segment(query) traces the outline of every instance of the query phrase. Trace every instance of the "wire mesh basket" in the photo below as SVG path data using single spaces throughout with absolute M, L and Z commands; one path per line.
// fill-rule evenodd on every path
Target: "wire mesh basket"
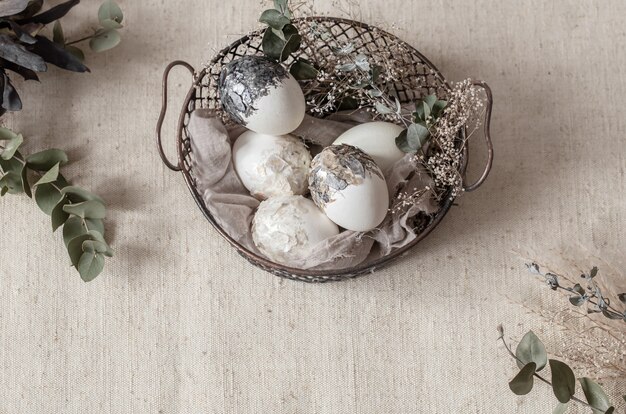
M 421 214 L 416 217 L 414 226 L 417 237 L 409 244 L 379 259 L 367 262 L 355 267 L 335 270 L 307 270 L 288 267 L 271 261 L 249 250 L 233 239 L 221 228 L 208 208 L 196 186 L 196 178 L 193 167 L 193 153 L 188 128 L 191 113 L 198 108 L 216 109 L 220 108 L 217 84 L 222 67 L 233 60 L 246 55 L 263 55 L 261 44 L 264 30 L 259 30 L 241 38 L 218 53 L 205 68 L 196 73 L 191 65 L 182 61 L 171 62 L 166 68 L 163 79 L 163 101 L 156 134 L 158 151 L 165 165 L 172 170 L 181 172 L 198 206 L 211 224 L 244 258 L 254 265 L 277 276 L 308 282 L 322 282 L 343 280 L 374 272 L 405 253 L 426 237 L 440 222 L 452 206 L 454 199 L 447 196 L 442 202 L 439 211 L 434 215 Z M 402 67 L 406 68 L 402 81 L 387 85 L 403 103 L 411 102 L 425 95 L 434 93 L 440 96 L 450 89 L 450 85 L 435 66 L 417 50 L 386 31 L 360 22 L 345 19 L 328 17 L 310 17 L 293 20 L 303 35 L 303 41 L 300 50 L 284 64 L 288 66 L 293 58 L 303 58 L 323 68 L 332 52 L 332 42 L 305 35 L 317 30 L 323 30 L 332 35 L 333 42 L 354 42 L 358 52 L 371 56 L 387 51 L 391 45 L 402 45 L 405 52 L 394 57 Z M 168 108 L 167 83 L 170 71 L 177 66 L 183 66 L 193 74 L 193 83 L 187 95 L 178 121 L 176 143 L 179 160 L 173 164 L 164 154 L 160 132 Z M 484 127 L 484 135 L 488 152 L 486 167 L 477 182 L 464 187 L 464 191 L 473 191 L 483 183 L 490 172 L 493 159 L 493 151 L 489 128 L 493 101 L 490 89 L 484 82 L 474 82 L 475 85 L 484 89 L 487 100 Z M 305 96 L 316 93 L 325 86 L 310 81 L 301 83 Z M 468 151 L 465 145 L 460 171 L 464 175 L 467 167 Z

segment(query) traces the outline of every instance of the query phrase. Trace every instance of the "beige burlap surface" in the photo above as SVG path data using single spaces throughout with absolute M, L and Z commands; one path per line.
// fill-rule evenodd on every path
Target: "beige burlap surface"
M 518 339 L 530 328 L 543 338 L 551 355 L 571 363 L 579 375 L 601 375 L 615 401 L 626 386 L 594 357 L 602 342 L 615 349 L 599 330 L 573 330 L 568 301 L 525 273 L 524 256 L 575 273 L 596 263 L 615 290 L 626 290 L 624 277 L 626 233 L 626 126 L 623 109 L 626 103 L 625 3 L 619 0 L 566 2 L 461 0 L 442 2 L 360 1 L 360 20 L 384 24 L 428 56 L 449 79 L 480 78 L 492 85 L 496 101 L 492 130 L 496 154 L 492 177 L 476 192 L 463 196 L 435 232 L 394 265 L 367 277 L 340 284 L 310 285 L 281 280 L 249 265 L 204 221 L 180 175 L 166 170 L 155 151 L 153 133 L 160 105 L 162 70 L 168 62 L 182 57 L 198 67 L 223 46 L 255 27 L 261 9 L 256 1 L 217 2 L 212 0 L 142 1 L 119 0 L 126 13 L 122 44 L 112 52 L 86 55 L 92 74 L 69 74 L 53 68 L 37 83 L 17 83 L 26 110 L 3 121 L 26 135 L 26 152 L 53 147 L 65 148 L 74 162 L 65 169 L 69 179 L 102 195 L 109 204 L 107 228 L 116 256 L 97 280 L 85 285 L 70 266 L 60 234 L 51 235 L 49 220 L 29 198 L 10 196 L 0 198 L 0 413 L 156 413 L 171 414 L 208 413 L 550 413 L 555 401 L 549 388 L 539 383 L 528 397 L 515 397 L 506 385 L 516 372 L 514 364 L 496 340 L 498 322 L 507 327 L 507 338 Z M 173 159 L 175 122 L 191 80 L 182 69 L 171 77 L 168 120 L 164 128 L 165 149 Z M 66 35 L 74 39 L 89 31 L 100 3 L 95 0 L 84 0 L 65 22 Z M 477 177 L 486 157 L 479 139 L 472 144 L 470 178 Z M 318 11 L 342 15 L 326 0 L 315 2 Z

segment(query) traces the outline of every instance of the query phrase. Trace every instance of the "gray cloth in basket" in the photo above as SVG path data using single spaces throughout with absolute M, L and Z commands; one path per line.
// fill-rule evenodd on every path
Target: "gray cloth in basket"
M 247 249 L 263 257 L 254 244 L 250 232 L 252 217 L 260 202 L 249 194 L 239 179 L 234 169 L 231 156 L 232 143 L 245 129 L 239 126 L 227 128 L 213 110 L 199 109 L 192 113 L 188 129 L 192 148 L 192 166 L 198 189 L 212 215 L 227 234 Z M 411 227 L 409 219 L 422 211 L 428 214 L 434 214 L 438 208 L 430 192 L 426 192 L 410 208 L 390 213 L 380 227 L 368 233 L 345 231 L 312 249 L 313 254 L 304 260 L 287 264 L 292 267 L 304 269 L 334 270 L 352 267 L 382 257 L 414 240 L 416 236 Z M 338 114 L 326 119 L 319 119 L 307 116 L 300 127 L 293 134 L 321 147 L 329 145 L 342 133 L 356 124 L 367 121 L 367 114 L 357 112 L 348 114 Z M 393 207 L 396 191 L 406 189 L 410 194 L 413 188 L 421 189 L 434 184 L 426 172 L 415 172 L 415 166 L 408 155 L 398 162 L 386 176 Z

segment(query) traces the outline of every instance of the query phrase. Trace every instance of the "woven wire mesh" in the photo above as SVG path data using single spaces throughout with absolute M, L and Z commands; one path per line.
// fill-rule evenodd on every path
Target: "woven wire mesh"
M 203 108 L 221 111 L 217 85 L 222 67 L 232 61 L 247 55 L 263 55 L 261 43 L 264 32 L 260 30 L 243 37 L 221 51 L 196 77 L 194 85 L 188 95 L 180 120 L 179 153 L 180 163 L 187 183 L 203 213 L 219 232 L 237 249 L 238 253 L 259 268 L 279 276 L 307 282 L 321 282 L 342 280 L 373 272 L 410 249 L 428 234 L 439 222 L 450 208 L 453 200 L 446 200 L 436 216 L 417 215 L 414 225 L 418 237 L 410 244 L 381 259 L 352 268 L 329 271 L 304 270 L 289 268 L 269 261 L 252 253 L 228 236 L 221 228 L 209 211 L 197 189 L 192 160 L 193 156 L 188 129 L 190 114 L 196 109 Z M 344 19 L 324 17 L 312 17 L 293 21 L 303 38 L 300 50 L 283 64 L 287 67 L 295 58 L 303 58 L 322 68 L 328 65 L 335 48 L 347 43 L 353 44 L 357 51 L 371 57 L 384 55 L 393 60 L 392 64 L 403 69 L 402 82 L 392 82 L 386 85 L 387 89 L 394 92 L 402 103 L 407 103 L 426 95 L 434 93 L 445 98 L 450 88 L 441 74 L 424 56 L 411 46 L 385 31 L 362 23 Z M 323 93 L 326 86 L 315 81 L 307 81 L 300 84 L 306 97 L 316 93 Z M 224 122 L 232 122 L 225 117 Z

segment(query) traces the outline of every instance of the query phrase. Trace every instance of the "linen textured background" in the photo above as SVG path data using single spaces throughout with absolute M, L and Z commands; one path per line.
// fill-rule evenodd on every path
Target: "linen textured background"
M 250 266 L 206 223 L 180 176 L 162 165 L 153 143 L 153 131 L 160 105 L 162 68 L 179 57 L 198 67 L 222 47 L 253 28 L 262 9 L 258 1 L 177 0 L 120 0 L 126 16 L 122 45 L 108 53 L 87 55 L 92 74 L 71 74 L 53 68 L 37 83 L 18 84 L 25 111 L 5 118 L 5 124 L 25 134 L 27 152 L 56 146 L 67 150 L 72 161 L 65 176 L 104 197 L 110 207 L 106 228 L 116 256 L 97 280 L 85 285 L 71 267 L 59 234 L 51 235 L 49 220 L 28 198 L 9 196 L 0 199 L 0 413 L 420 413 L 550 413 L 555 400 L 549 387 L 539 384 L 530 396 L 515 397 L 506 384 L 515 372 L 514 363 L 496 341 L 496 324 L 503 322 L 510 338 L 519 339 L 530 328 L 543 338 L 550 354 L 583 339 L 561 328 L 556 314 L 570 305 L 524 271 L 524 256 L 571 272 L 597 264 L 619 291 L 626 291 L 626 177 L 626 48 L 626 3 L 620 0 L 524 1 L 360 1 L 361 20 L 386 26 L 423 52 L 450 80 L 483 79 L 494 89 L 495 107 L 492 131 L 496 153 L 492 175 L 479 191 L 463 196 L 438 228 L 409 255 L 374 275 L 343 283 L 311 285 L 282 280 Z M 173 155 L 175 122 L 191 80 L 182 69 L 171 80 L 170 113 L 163 132 L 168 152 Z M 66 35 L 74 38 L 88 31 L 100 1 L 84 0 L 65 21 Z M 484 160 L 482 142 L 473 142 L 471 176 L 477 176 Z M 615 402 L 626 386 L 623 379 L 606 380 Z M 328 0 L 319 1 L 316 10 L 341 15 Z M 565 351 L 560 358 L 571 363 L 580 357 Z M 593 376 L 593 369 L 581 367 L 577 374 Z

